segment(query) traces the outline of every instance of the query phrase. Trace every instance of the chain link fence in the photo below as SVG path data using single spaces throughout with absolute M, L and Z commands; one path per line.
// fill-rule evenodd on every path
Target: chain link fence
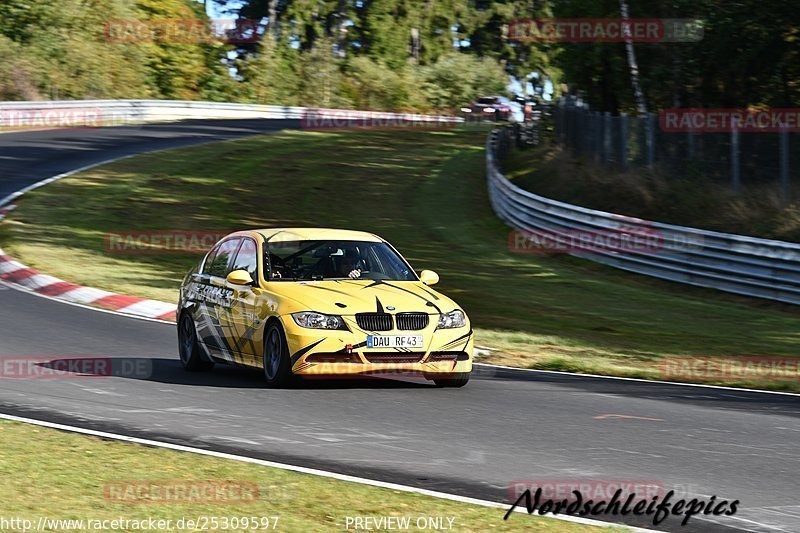
M 613 115 L 607 112 L 593 111 L 577 97 L 561 98 L 552 109 L 556 138 L 577 155 L 591 158 L 600 163 L 624 172 L 632 168 L 651 167 L 657 166 L 669 175 L 691 176 L 696 175 L 722 183 L 728 183 L 733 190 L 740 191 L 751 186 L 774 187 L 785 203 L 800 196 L 800 189 L 797 184 L 800 180 L 800 135 L 795 132 L 739 132 L 719 133 L 667 132 L 660 128 L 658 115 L 650 112 L 643 116 Z

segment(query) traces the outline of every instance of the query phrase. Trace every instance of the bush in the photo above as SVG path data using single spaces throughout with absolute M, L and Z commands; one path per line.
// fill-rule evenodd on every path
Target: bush
M 366 57 L 356 57 L 344 64 L 344 78 L 342 84 L 342 91 L 354 104 L 356 108 L 401 111 L 415 111 L 426 110 L 430 108 L 429 103 L 419 90 L 416 70 L 409 66 L 396 70 Z

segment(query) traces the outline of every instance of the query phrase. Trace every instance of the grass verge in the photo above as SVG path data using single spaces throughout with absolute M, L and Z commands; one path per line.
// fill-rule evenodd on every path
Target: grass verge
M 496 219 L 487 202 L 484 169 L 484 131 L 388 131 L 288 132 L 140 156 L 84 172 L 30 193 L 0 228 L 0 245 L 30 266 L 72 282 L 145 297 L 175 302 L 179 281 L 198 255 L 117 255 L 105 251 L 105 232 L 153 230 L 209 230 L 223 232 L 250 227 L 295 226 L 344 227 L 372 231 L 390 240 L 418 269 L 431 268 L 441 273 L 441 290 L 454 297 L 469 313 L 476 328 L 478 344 L 499 348 L 484 361 L 516 366 L 648 378 L 697 380 L 695 376 L 664 376 L 660 365 L 669 357 L 730 357 L 742 355 L 795 356 L 800 330 L 796 309 L 655 280 L 569 257 L 544 257 L 513 254 L 507 247 L 509 229 Z M 800 391 L 800 379 L 745 379 L 733 376 L 716 379 L 710 383 Z
M 212 531 L 333 531 L 345 529 L 347 517 L 381 516 L 410 517 L 413 523 L 420 517 L 453 518 L 454 531 L 542 531 L 589 532 L 609 529 L 516 514 L 507 521 L 503 520 L 504 510 L 454 502 L 431 497 L 217 458 L 106 440 L 13 422 L 0 421 L 0 498 L 3 503 L 2 519 L 29 519 L 35 526 L 42 516 L 50 521 L 44 531 L 97 531 L 86 521 L 123 519 L 132 521 L 171 520 L 171 524 L 157 531 L 194 531 L 200 528 L 180 527 L 180 520 L 197 520 L 201 517 L 216 517 L 218 526 L 205 529 Z M 107 530 L 122 531 L 146 530 L 131 524 Z M 227 490 L 207 492 L 202 488 L 213 482 Z M 258 527 L 245 527 L 243 518 L 257 519 Z M 12 526 L 2 531 L 22 531 L 21 527 Z M 56 520 L 84 520 L 70 524 Z

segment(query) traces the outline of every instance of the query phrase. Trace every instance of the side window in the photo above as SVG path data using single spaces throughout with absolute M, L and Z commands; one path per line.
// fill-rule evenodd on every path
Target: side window
M 230 266 L 242 239 L 231 239 L 221 243 L 218 250 L 209 266 L 204 271 L 212 276 L 224 278 L 230 271 L 229 264 Z
M 245 238 L 242 243 L 231 270 L 245 270 L 250 273 L 251 277 L 255 280 L 257 280 L 257 267 L 258 263 L 257 252 L 257 244 L 251 239 Z
M 205 274 L 210 274 L 210 270 L 212 265 L 213 265 L 214 259 L 219 249 L 219 245 L 216 245 L 208 254 L 204 263 L 202 273 Z

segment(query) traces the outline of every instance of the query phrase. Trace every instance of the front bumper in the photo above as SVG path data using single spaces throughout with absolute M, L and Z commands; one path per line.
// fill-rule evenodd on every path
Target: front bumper
M 409 374 L 425 376 L 468 372 L 472 370 L 474 335 L 468 322 L 465 327 L 438 330 L 433 322 L 423 330 L 405 331 L 397 330 L 374 332 L 381 335 L 423 335 L 423 347 L 417 350 L 389 348 L 367 348 L 367 336 L 370 332 L 362 330 L 352 321 L 344 317 L 350 331 L 309 329 L 298 326 L 290 316 L 283 316 L 282 320 L 286 334 L 294 374 L 303 375 Z

